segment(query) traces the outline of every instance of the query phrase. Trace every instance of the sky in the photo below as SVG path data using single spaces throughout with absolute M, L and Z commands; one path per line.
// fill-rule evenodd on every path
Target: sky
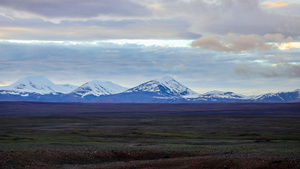
M 0 0 L 0 86 L 5 86 L 27 76 L 43 75 L 55 83 L 79 85 L 91 80 L 111 81 L 126 87 L 133 87 L 147 81 L 165 76 L 170 76 L 196 92 L 203 93 L 213 90 L 230 91 L 247 95 L 256 95 L 270 92 L 289 91 L 300 89 L 300 0 L 150 0 L 45 0 L 41 1 L 33 0 Z

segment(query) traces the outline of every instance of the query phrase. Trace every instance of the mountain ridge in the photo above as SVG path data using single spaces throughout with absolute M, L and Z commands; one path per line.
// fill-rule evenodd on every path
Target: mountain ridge
M 34 93 L 43 94 L 58 93 L 62 93 L 66 94 L 70 92 L 76 88 L 77 86 L 66 84 L 65 85 L 55 84 L 44 76 L 39 75 L 37 76 L 29 76 L 21 79 L 8 86 L 1 87 L 0 90 L 13 91 L 16 93 Z
M 253 96 L 246 96 L 232 92 L 214 91 L 207 92 L 203 94 L 200 94 L 183 85 L 169 76 L 164 77 L 160 79 L 151 80 L 131 88 L 126 88 L 112 82 L 95 80 L 87 82 L 80 86 L 76 86 L 68 84 L 63 85 L 55 84 L 43 76 L 28 76 L 30 77 L 23 78 L 8 86 L 0 87 L 0 101 L 38 101 L 61 102 L 99 102 L 106 103 L 104 102 L 139 103 L 190 103 L 223 102 L 300 102 L 300 89 L 288 92 L 269 93 Z

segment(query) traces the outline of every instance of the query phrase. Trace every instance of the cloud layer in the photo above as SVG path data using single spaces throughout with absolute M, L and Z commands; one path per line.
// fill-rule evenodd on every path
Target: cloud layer
M 237 65 L 234 67 L 234 71 L 238 74 L 242 76 L 248 76 L 246 77 L 257 76 L 262 76 L 268 78 L 286 77 L 295 78 L 300 78 L 300 67 L 299 63 L 298 65 L 283 63 L 285 64 L 275 64 L 271 66 L 266 66 L 258 64 L 253 64 L 248 65 L 244 64 Z
M 20 0 L 3 0 L 0 2 L 0 6 L 11 9 L 26 12 L 45 17 L 50 18 L 89 18 L 96 17 L 101 15 L 114 16 L 146 16 L 150 14 L 150 11 L 145 7 L 136 3 L 126 0 L 109 0 L 111 1 L 100 0 L 96 1 L 92 0 L 87 0 L 83 1 L 79 0 L 43 0 L 45 1 L 28 0 L 24 1 Z
M 217 0 L 213 1 L 201 0 L 179 0 L 171 1 L 165 0 L 149 1 L 125 0 L 97 1 L 89 0 L 85 1 L 77 0 L 48 0 L 42 1 L 30 0 L 26 1 L 18 0 L 4 0 L 0 2 L 0 19 L 1 23 L 0 28 L 1 31 L 0 38 L 5 39 L 14 39 L 19 36 L 22 39 L 33 39 L 46 40 L 56 38 L 66 40 L 79 40 L 86 39 L 90 40 L 124 38 L 131 38 L 180 39 L 187 39 L 198 38 L 202 35 L 204 36 L 213 35 L 224 36 L 230 33 L 245 35 L 249 35 L 282 34 L 285 38 L 290 36 L 295 39 L 299 39 L 300 19 L 299 9 L 300 3 L 285 1 L 275 2 L 271 1 L 247 0 Z
M 79 0 L 1 0 L 0 5 L 0 81 L 7 84 L 27 75 L 42 74 L 57 82 L 73 81 L 78 85 L 92 79 L 112 80 L 116 82 L 125 82 L 125 86 L 131 87 L 147 80 L 165 75 L 170 75 L 181 81 L 188 82 L 186 85 L 198 90 L 204 90 L 210 88 L 224 90 L 235 89 L 252 91 L 265 90 L 291 90 L 299 87 L 300 43 L 300 2 L 293 0 L 278 1 L 274 0 L 172 0 L 113 0 L 109 1 Z M 160 40 L 192 40 L 191 47 L 172 47 L 172 45 L 159 45 L 153 46 L 149 43 L 143 46 L 139 43 L 117 44 L 112 42 L 119 39 L 128 40 L 138 39 L 151 41 Z M 21 43 L 17 40 L 24 40 L 28 43 Z M 36 43 L 29 43 L 37 39 Z
M 132 87 L 151 79 L 159 78 L 163 76 L 170 75 L 182 82 L 187 86 L 200 92 L 205 92 L 209 90 L 230 90 L 245 94 L 251 90 L 260 89 L 262 93 L 272 90 L 292 90 L 297 89 L 300 82 L 299 74 L 300 60 L 297 50 L 281 51 L 274 54 L 270 51 L 250 52 L 241 54 L 233 53 L 222 53 L 185 47 L 171 47 L 149 46 L 129 44 L 118 45 L 114 43 L 100 42 L 96 44 L 82 43 L 80 44 L 63 42 L 59 43 L 46 42 L 44 43 L 24 43 L 0 42 L 0 49 L 2 53 L 0 60 L 0 74 L 1 80 L 7 84 L 11 83 L 25 76 L 41 74 L 49 78 L 57 83 L 69 83 L 80 85 L 90 80 L 110 80 L 128 87 Z

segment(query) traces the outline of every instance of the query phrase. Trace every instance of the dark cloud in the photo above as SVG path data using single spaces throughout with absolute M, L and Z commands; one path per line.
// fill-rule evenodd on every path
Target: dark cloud
M 191 46 L 194 47 L 199 47 L 212 50 L 221 51 L 230 51 L 230 49 L 219 41 L 217 38 L 210 36 L 206 36 L 208 37 L 203 37 L 196 40 L 192 42 Z
M 256 50 L 254 49 L 261 50 L 266 50 L 270 49 L 274 47 L 273 45 L 266 44 L 263 40 L 258 37 L 254 35 L 244 35 L 236 39 L 233 43 L 233 47 L 234 51 L 239 51 Z
M 0 6 L 13 9 L 27 12 L 39 15 L 46 17 L 55 18 L 59 17 L 76 18 L 87 18 L 96 17 L 100 15 L 115 16 L 143 16 L 150 15 L 150 11 L 145 7 L 133 2 L 129 0 L 112 0 L 108 1 L 104 0 L 96 0 L 98 1 L 90 0 L 45 0 L 41 1 L 31 0 L 2 0 L 0 2 Z
M 276 47 L 274 45 L 268 44 L 264 38 L 257 35 L 241 35 L 229 34 L 226 36 L 222 38 L 224 39 L 220 40 L 212 36 L 204 37 L 200 38 L 192 42 L 191 46 L 194 47 L 198 47 L 217 51 L 230 52 L 239 52 L 253 50 L 268 50 Z M 269 39 L 273 39 L 277 37 L 278 36 L 268 35 L 265 36 Z

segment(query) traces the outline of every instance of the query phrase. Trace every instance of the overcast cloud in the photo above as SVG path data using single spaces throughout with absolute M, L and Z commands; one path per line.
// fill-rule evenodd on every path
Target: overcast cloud
M 254 92 L 293 90 L 300 87 L 300 57 L 300 2 L 293 0 L 278 1 L 274 0 L 172 0 L 113 0 L 109 1 L 77 0 L 46 0 L 42 1 L 30 0 L 1 0 L 0 5 L 0 85 L 9 84 L 25 76 L 41 74 L 58 83 L 71 83 L 79 85 L 87 81 L 96 79 L 103 80 L 110 80 L 128 87 L 132 87 L 147 80 L 167 75 L 172 76 L 192 89 L 202 92 L 210 90 L 229 90 L 247 94 Z M 166 43 L 153 46 L 156 40 L 187 40 L 191 45 L 176 47 Z M 126 40 L 153 40 L 152 44 L 131 43 L 122 45 L 116 42 L 121 39 L 126 42 Z M 37 43 L 28 43 L 35 39 Z M 108 43 L 104 41 L 115 40 Z
M 92 39 L 90 34 L 95 34 L 93 41 L 102 38 L 112 38 L 116 39 L 115 32 L 122 32 L 118 36 L 129 38 L 147 38 L 151 37 L 161 39 L 165 38 L 178 39 L 184 38 L 189 39 L 196 37 L 187 35 L 204 35 L 208 34 L 225 35 L 229 33 L 233 33 L 246 35 L 255 34 L 259 35 L 272 34 L 281 34 L 286 37 L 290 36 L 295 39 L 299 38 L 300 21 L 299 9 L 299 5 L 293 1 L 283 1 L 286 5 L 272 8 L 268 7 L 268 1 L 248 0 L 219 0 L 213 1 L 199 0 L 182 1 L 184 0 L 170 1 L 165 0 L 149 1 L 120 0 L 104 1 L 56 0 L 37 1 L 33 0 L 24 1 L 19 0 L 4 0 L 0 2 L 0 9 L 1 31 L 0 38 L 9 39 L 15 39 L 19 35 L 23 34 L 22 39 L 32 39 L 33 34 L 29 32 L 37 32 L 37 34 L 34 38 L 42 40 L 49 39 L 48 32 L 51 36 L 60 37 L 66 40 L 80 40 L 86 37 Z M 163 36 L 170 28 L 172 33 L 167 36 Z M 62 32 L 63 36 L 55 33 L 56 32 Z M 74 36 L 74 34 L 82 34 L 82 36 Z M 130 33 L 139 31 L 137 34 Z M 270 3 L 279 3 L 270 1 Z M 44 33 L 38 34 L 39 31 Z M 105 33 L 101 34 L 105 29 Z M 159 34 L 160 31 L 164 33 Z
M 194 48 L 179 47 L 175 48 L 169 47 L 149 46 L 129 44 L 119 45 L 111 43 L 99 42 L 95 45 L 83 44 L 72 45 L 67 43 L 59 44 L 52 43 L 36 44 L 26 44 L 2 42 L 0 43 L 2 55 L 0 61 L 0 77 L 5 81 L 10 83 L 27 76 L 41 74 L 47 77 L 57 83 L 68 83 L 80 85 L 90 80 L 109 80 L 127 87 L 132 87 L 148 80 L 154 79 L 169 75 L 197 91 L 201 92 L 205 92 L 215 86 L 215 90 L 233 90 L 240 93 L 249 94 L 250 89 L 257 88 L 264 88 L 278 78 L 285 78 L 284 83 L 299 81 L 299 66 L 291 63 L 299 63 L 300 58 L 298 56 L 297 51 L 291 51 L 283 57 L 276 55 L 272 55 L 271 51 L 240 53 L 220 53 L 208 50 L 201 50 Z M 270 80 L 263 85 L 258 83 L 252 79 L 262 81 L 266 78 Z M 294 89 L 298 88 L 298 84 L 289 85 L 289 88 Z M 248 86 L 248 90 L 239 89 Z
M 45 0 L 41 1 L 31 0 L 1 0 L 0 4 L 2 7 L 18 11 L 22 11 L 37 15 L 43 16 L 49 18 L 87 18 L 96 17 L 101 15 L 114 16 L 146 16 L 150 14 L 150 11 L 145 7 L 136 3 L 126 0 L 112 0 L 108 1 L 104 0 L 96 0 L 98 1 L 90 0 L 84 0 L 86 1 L 78 0 Z

